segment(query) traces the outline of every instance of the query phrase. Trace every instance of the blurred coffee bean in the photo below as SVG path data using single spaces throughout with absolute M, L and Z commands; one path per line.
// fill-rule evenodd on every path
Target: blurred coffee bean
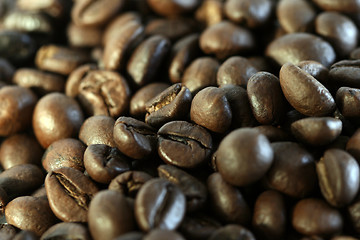
M 113 130 L 115 122 L 115 121 L 112 117 L 108 116 L 99 115 L 97 116 L 93 116 L 86 119 L 82 125 L 79 132 L 79 138 L 85 145 L 98 144 L 105 144 L 111 147 L 115 147 L 115 143 L 113 137 Z
M 73 23 L 70 23 L 67 28 L 67 36 L 69 43 L 70 46 L 75 47 L 95 47 L 101 45 L 102 41 L 102 35 L 103 37 L 102 31 L 100 28 L 94 27 L 82 27 L 77 25 Z
M 14 240 L 37 240 L 39 239 L 35 234 L 33 231 L 23 230 L 22 230 L 18 233 L 17 233 L 13 239 Z
M 151 231 L 146 235 L 145 235 L 143 239 L 146 240 L 166 240 L 170 239 L 175 240 L 186 240 L 180 234 L 174 231 L 159 229 L 155 229 Z
M 354 13 L 360 10 L 360 3 L 355 0 L 344 0 L 346 1 L 340 0 L 335 0 L 330 2 L 327 0 L 311 0 L 322 9 L 328 11 L 335 11 L 347 13 Z
M 360 130 L 357 130 L 350 138 L 346 145 L 346 151 L 352 155 L 357 161 L 359 164 L 360 162 Z
M 145 235 L 141 232 L 140 232 L 132 231 L 134 232 L 130 232 L 123 234 L 122 234 L 119 236 L 113 239 L 114 240 L 142 240 L 144 236 Z
M 38 12 L 44 12 L 55 18 L 63 18 L 65 14 L 69 14 L 66 12 L 69 11 L 69 5 L 68 1 L 64 0 L 34 0 L 30 1 L 26 0 L 18 0 L 16 3 L 18 8 L 22 9 L 23 10 L 31 12 L 31 11 Z
M 247 229 L 239 225 L 231 224 L 227 225 L 226 225 L 220 228 L 216 231 L 210 236 L 209 240 L 213 240 L 230 239 L 236 239 L 251 240 L 255 240 L 255 238 L 251 232 Z
M 329 71 L 325 66 L 318 62 L 310 60 L 304 60 L 306 61 L 302 61 L 297 64 L 298 67 L 308 73 L 312 76 L 317 80 L 323 84 L 326 84 L 329 80 Z
M 62 222 L 56 224 L 52 226 L 41 236 L 41 240 L 49 240 L 58 238 L 84 240 L 91 240 L 90 235 L 88 229 L 83 225 L 79 223 L 72 223 Z
M 195 14 L 195 19 L 207 26 L 209 26 L 214 25 L 220 22 L 224 19 L 224 1 L 222 0 L 204 0 L 206 1 L 202 1 L 202 3 L 197 10 Z
M 206 215 L 198 214 L 197 215 L 191 216 L 185 216 L 184 220 L 180 226 L 179 230 L 187 239 L 202 240 L 208 239 L 217 229 L 221 227 L 221 224 L 216 220 Z
M 136 198 L 137 193 L 144 184 L 152 178 L 150 175 L 144 172 L 140 171 L 127 171 L 125 172 L 120 174 L 113 178 L 108 187 L 109 190 L 112 190 L 117 191 L 128 197 Z
M 349 87 L 360 88 L 360 84 L 357 77 L 360 71 L 360 60 L 344 60 L 337 62 L 331 66 L 329 73 L 329 81 L 340 87 Z
M 198 0 L 183 1 L 171 0 L 166 1 L 158 0 L 147 0 L 147 2 L 151 9 L 159 15 L 168 16 L 180 15 L 184 13 L 190 12 L 196 8 L 199 4 L 202 1 Z
M 6 83 L 8 83 L 12 82 L 12 79 L 15 72 L 16 71 L 13 65 L 5 58 L 0 58 L 0 81 Z

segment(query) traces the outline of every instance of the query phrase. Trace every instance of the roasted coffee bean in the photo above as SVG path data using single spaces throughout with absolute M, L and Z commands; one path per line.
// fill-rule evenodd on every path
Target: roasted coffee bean
M 194 216 L 185 216 L 185 217 L 182 223 L 179 228 L 179 230 L 187 239 L 202 240 L 208 239 L 217 229 L 221 227 L 221 224 L 217 221 L 205 215 L 198 214 Z
M 146 235 L 145 235 L 143 239 L 146 240 L 165 240 L 169 239 L 178 240 L 186 240 L 180 234 L 174 231 L 159 229 L 155 229 L 151 231 Z
M 258 132 L 264 135 L 265 135 L 270 142 L 279 142 L 292 140 L 290 134 L 285 131 L 284 129 L 269 125 L 261 125 L 253 128 L 257 130 Z
M 68 8 L 68 4 L 66 1 L 58 0 L 42 1 L 44 0 L 33 0 L 30 2 L 26 0 L 20 0 L 16 2 L 16 6 L 23 10 L 30 11 L 39 11 L 44 12 L 50 15 L 55 18 L 60 18 L 64 17 L 64 16 L 69 9 Z
M 4 140 L 1 145 L 0 150 L 0 162 L 3 169 L 5 170 L 17 165 L 26 164 L 28 163 L 40 166 L 41 164 L 41 159 L 43 154 L 43 150 L 40 145 L 37 141 L 36 138 L 31 135 L 24 133 L 20 134 L 16 134 L 9 137 Z
M 359 177 L 360 172 L 359 165 L 353 157 L 345 151 L 337 149 L 328 149 L 324 154 L 324 155 L 316 165 L 317 172 L 319 180 L 319 183 L 323 197 L 326 199 L 329 204 L 335 207 L 342 207 L 347 205 L 352 202 L 356 195 L 359 189 L 360 180 Z
M 47 172 L 55 170 L 59 168 L 66 167 L 74 168 L 80 171 L 84 171 L 85 170 L 83 157 L 86 147 L 82 142 L 76 139 L 72 138 L 64 138 L 66 139 L 61 139 L 54 142 L 47 148 L 42 158 L 42 165 Z
M 110 183 L 111 180 L 118 175 L 131 169 L 127 158 L 122 155 L 117 148 L 102 144 L 92 144 L 94 145 L 89 145 L 86 149 L 84 153 L 84 165 L 87 172 L 94 181 L 101 183 Z
M 357 130 L 351 137 L 347 143 L 346 146 L 346 151 L 352 155 L 357 161 L 359 164 L 360 160 L 360 130 Z
M 283 92 L 287 100 L 296 110 L 305 115 L 310 116 L 315 116 L 315 117 L 328 115 L 334 112 L 336 107 L 335 101 L 330 93 L 324 86 L 308 73 L 302 70 L 298 67 L 290 63 L 288 63 L 283 65 L 280 71 L 280 84 Z
M 0 136 L 8 136 L 24 130 L 31 125 L 31 120 L 33 113 L 34 108 L 37 101 L 36 95 L 30 90 L 26 88 L 17 86 L 5 86 L 0 89 L 0 104 L 1 108 L 0 117 Z
M 190 90 L 181 84 L 177 83 L 172 85 L 156 96 L 148 101 L 145 105 L 147 112 L 145 118 L 145 122 L 152 126 L 157 128 L 160 127 L 167 122 L 184 119 L 186 115 L 189 111 L 192 98 Z
M 225 18 L 223 8 L 224 10 L 224 1 L 213 1 L 209 0 L 211 1 L 203 1 L 202 3 L 197 10 L 195 14 L 195 18 L 206 26 L 210 26 L 219 23 Z
M 99 70 L 93 70 L 88 73 L 81 82 L 79 86 L 79 93 L 78 97 L 80 102 L 90 116 L 95 115 L 104 115 L 114 117 L 120 116 L 124 112 L 128 109 L 130 100 L 130 96 L 131 92 L 127 82 L 119 73 L 113 71 Z
M 152 178 L 150 175 L 144 172 L 140 171 L 127 171 L 125 172 L 120 174 L 114 178 L 112 180 L 109 185 L 108 189 L 111 190 L 117 191 L 123 194 L 123 195 L 135 198 L 140 188 L 148 181 Z
M 355 0 L 349 0 L 345 1 L 337 0 L 329 2 L 326 0 L 312 0 L 322 9 L 328 11 L 335 11 L 347 13 L 352 13 L 356 12 L 360 10 L 360 3 Z
M 113 130 L 115 122 L 115 121 L 112 117 L 108 116 L 99 115 L 97 116 L 93 116 L 86 119 L 82 125 L 79 132 L 79 139 L 87 145 L 96 144 L 105 144 L 111 147 L 115 147 L 115 143 L 113 137 Z
M 245 58 L 243 57 L 235 56 L 227 59 L 220 67 L 218 72 L 217 73 L 217 84 L 220 86 L 227 85 L 225 84 L 239 85 L 245 88 L 247 87 L 248 80 L 249 80 L 251 76 L 255 74 L 255 73 L 259 71 Z
M 42 70 L 48 71 L 65 75 L 69 74 L 79 66 L 89 60 L 89 55 L 82 51 L 77 50 L 55 45 L 44 45 L 37 51 L 35 61 L 37 67 Z
M 200 55 L 200 50 L 198 42 L 199 40 L 199 34 L 192 34 L 177 41 L 173 46 L 171 52 L 171 61 L 169 65 L 169 70 L 168 70 L 170 81 L 173 83 L 177 83 L 181 82 L 185 70 L 188 66 L 194 59 Z
M 175 184 L 163 179 L 153 179 L 148 181 L 147 181 L 139 191 L 135 200 L 135 215 L 138 226 L 144 231 L 149 231 L 156 228 L 163 230 L 173 230 L 178 227 L 184 218 L 186 207 L 186 202 L 185 197 L 181 190 Z
M 142 119 L 145 117 L 146 112 L 146 108 L 145 103 L 159 94 L 169 87 L 170 87 L 170 85 L 166 83 L 156 82 L 145 85 L 132 95 L 132 97 L 130 101 L 130 115 L 137 118 Z
M 347 207 L 347 217 L 348 215 L 352 228 L 356 231 L 354 232 L 359 233 L 360 231 L 360 224 L 359 217 L 360 207 L 359 194 L 354 201 L 349 205 Z
M 0 33 L 0 57 L 5 58 L 12 63 L 17 64 L 24 63 L 28 61 L 32 58 L 35 53 L 36 49 L 36 44 L 34 40 L 27 34 L 15 31 L 6 31 L 2 30 Z
M 199 5 L 200 1 L 198 0 L 191 0 L 186 2 L 182 1 L 172 0 L 167 1 L 155 0 L 147 0 L 147 2 L 153 11 L 160 15 L 167 16 L 179 15 L 193 10 Z
M 221 175 L 224 180 L 229 183 L 236 186 L 245 186 L 255 182 L 264 176 L 271 166 L 274 154 L 269 142 L 264 135 L 260 134 L 257 130 L 246 128 L 238 129 L 231 132 L 222 140 L 217 151 L 216 164 Z
M 250 31 L 244 28 L 227 21 L 223 21 L 209 27 L 201 34 L 200 39 L 200 46 L 203 52 L 207 54 L 213 54 L 219 59 L 225 59 L 233 55 L 246 53 L 253 49 L 255 44 L 254 39 Z
M 91 202 L 89 207 L 88 222 L 90 231 L 92 236 L 94 240 L 111 240 L 120 235 L 131 231 L 135 230 L 134 214 L 125 197 L 120 193 L 115 191 L 109 190 L 104 190 L 97 193 Z M 104 226 L 104 222 L 106 222 L 106 226 Z
M 224 133 L 230 126 L 232 119 L 232 112 L 228 101 L 223 90 L 215 87 L 206 87 L 199 92 L 195 95 L 191 104 L 190 114 L 191 120 L 199 125 L 204 127 L 214 132 L 220 133 Z
M 312 76 L 317 80 L 323 84 L 326 84 L 329 80 L 329 71 L 325 66 L 318 62 L 310 60 L 304 60 L 306 61 L 302 61 L 297 64 L 298 67 L 308 73 Z
M 113 130 L 114 141 L 118 149 L 124 154 L 131 158 L 136 159 L 141 159 L 145 158 L 154 152 L 156 145 L 156 130 L 149 125 L 141 121 L 128 117 L 119 117 L 116 121 Z
M 268 185 L 272 188 L 280 192 L 295 198 L 302 198 L 310 195 L 314 191 L 317 182 L 317 178 L 314 159 L 312 155 L 297 143 L 291 142 L 277 142 L 271 144 L 274 154 L 274 158 L 272 166 L 268 171 L 265 178 Z
M 191 175 L 184 171 L 180 169 L 170 165 L 160 165 L 158 168 L 158 174 L 160 178 L 166 179 L 179 187 L 184 194 L 186 198 L 186 212 L 192 212 L 202 208 L 207 200 L 207 191 L 205 185 L 197 179 Z
M 271 17 L 272 11 L 272 2 L 269 0 L 248 0 L 242 1 L 232 0 L 226 0 L 224 7 L 224 11 L 227 17 L 232 21 L 236 23 L 245 24 L 246 27 L 253 28 L 258 27 L 266 23 L 267 20 Z
M 259 72 L 251 76 L 248 82 L 247 87 L 247 91 L 250 105 L 252 109 L 254 116 L 259 123 L 266 125 L 272 124 L 275 125 L 281 122 L 285 115 L 286 106 L 286 100 L 282 92 L 279 79 L 274 75 L 270 73 L 264 72 Z
M 316 235 L 322 237 L 329 237 L 334 235 L 340 232 L 343 226 L 343 219 L 340 213 L 337 209 L 333 208 L 329 205 L 322 199 L 311 198 L 307 198 L 299 201 L 295 206 L 293 211 L 292 218 L 292 224 L 296 231 L 306 235 Z
M 23 230 L 31 231 L 39 237 L 48 229 L 57 222 L 57 220 L 50 208 L 47 200 L 30 196 L 23 196 L 15 199 L 8 203 L 6 207 L 5 212 L 6 221 L 14 226 Z
M 342 60 L 332 65 L 329 72 L 329 80 L 332 83 L 341 87 L 349 87 L 360 88 L 360 84 L 357 77 L 355 77 L 359 74 L 360 70 L 360 60 Z
M 252 219 L 252 225 L 255 233 L 258 238 L 263 239 L 267 239 L 272 240 L 281 239 L 284 235 L 286 231 L 287 217 L 285 200 L 282 194 L 276 191 L 268 190 L 260 194 L 256 200 L 254 209 L 254 213 Z
M 230 224 L 220 228 L 216 231 L 210 236 L 209 240 L 213 240 L 230 239 L 234 239 L 251 240 L 255 240 L 255 238 L 251 232 L 247 229 L 239 225 L 231 224 Z
M 33 116 L 33 120 L 32 124 L 36 138 L 43 148 L 47 148 L 53 142 L 60 139 L 73 137 L 77 136 L 82 123 L 83 123 L 84 119 L 82 111 L 78 103 L 73 99 L 61 93 L 50 93 L 41 98 L 36 105 L 34 111 Z M 1 89 L 0 92 L 1 95 Z
M 65 92 L 67 96 L 76 98 L 75 97 L 79 94 L 79 87 L 81 83 L 84 78 L 90 71 L 99 69 L 98 68 L 97 65 L 93 64 L 86 64 L 80 66 L 70 73 L 66 82 L 65 88 Z
M 113 239 L 114 240 L 142 240 L 144 236 L 145 235 L 141 232 L 130 232 L 128 233 L 122 234 L 119 236 Z
M 102 32 L 101 28 L 95 27 L 82 27 L 77 25 L 71 22 L 67 28 L 67 36 L 69 43 L 70 46 L 75 47 L 93 47 L 100 46 L 102 43 Z
M 194 60 L 186 69 L 183 76 L 181 81 L 183 85 L 187 87 L 191 92 L 194 95 L 199 91 L 204 88 L 210 86 L 216 86 L 216 77 L 219 66 L 219 62 L 216 59 L 208 57 L 202 57 Z
M 343 116 L 349 119 L 355 120 L 359 120 L 360 118 L 360 111 L 358 110 L 360 105 L 360 90 L 356 88 L 342 87 L 337 90 L 336 95 L 336 102 L 338 107 L 340 111 Z
M 41 240 L 50 240 L 59 238 L 60 239 L 67 239 L 71 240 L 75 239 L 80 240 L 91 240 L 90 235 L 88 229 L 83 225 L 79 223 L 72 223 L 62 222 L 56 224 L 51 227 L 41 236 Z
M 23 230 L 21 231 L 14 236 L 13 240 L 37 240 L 39 239 L 35 234 L 34 232 L 26 230 Z
M 104 0 L 100 1 L 88 0 L 80 0 L 75 2 L 71 12 L 72 19 L 76 25 L 81 26 L 88 26 L 86 27 L 95 26 L 100 26 L 106 23 L 120 11 L 125 2 L 124 0 Z M 111 7 L 108 5 L 111 4 Z
M 1 223 L 0 226 L 0 232 L 3 233 L 4 233 L 11 236 L 12 237 L 16 235 L 17 231 L 17 229 L 12 225 L 5 222 L 6 223 Z M 6 222 L 6 219 L 5 220 Z
M 207 186 L 209 193 L 210 205 L 214 212 L 223 222 L 230 223 L 234 223 L 242 225 L 246 225 L 250 222 L 251 216 L 250 208 L 244 199 L 243 196 L 239 190 L 228 183 L 224 180 L 220 173 L 213 173 L 208 177 L 207 182 Z
M 269 44 L 266 50 L 266 55 L 270 57 L 276 61 L 280 65 L 282 65 L 289 62 L 293 64 L 297 64 L 302 61 L 307 60 L 313 60 L 318 62 L 322 64 L 326 67 L 330 65 L 335 61 L 336 55 L 333 48 L 330 44 L 319 37 L 312 34 L 306 33 L 291 33 L 293 34 L 288 34 L 275 40 Z
M 67 222 L 87 222 L 88 220 L 87 216 L 88 212 L 89 204 L 94 195 L 98 192 L 98 189 L 94 183 L 80 171 L 73 168 L 60 168 L 48 173 L 45 180 L 45 186 L 50 207 L 56 216 L 61 220 Z

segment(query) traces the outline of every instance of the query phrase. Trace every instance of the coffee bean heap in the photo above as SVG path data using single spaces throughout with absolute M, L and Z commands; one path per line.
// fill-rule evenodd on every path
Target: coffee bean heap
M 68 239 L 77 240 L 206 240 L 242 239 L 251 240 L 351 240 L 360 239 L 360 55 L 359 37 L 360 19 L 360 0 L 55 0 L 0 0 L 0 192 L 0 239 L 34 240 Z

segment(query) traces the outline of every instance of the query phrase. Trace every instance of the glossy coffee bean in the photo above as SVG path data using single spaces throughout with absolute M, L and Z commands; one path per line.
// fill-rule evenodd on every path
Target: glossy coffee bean
M 335 11 L 347 13 L 353 13 L 358 11 L 359 9 L 360 11 L 360 3 L 355 0 L 349 0 L 345 1 L 337 0 L 331 2 L 331 3 L 326 0 L 312 0 L 322 9 L 328 11 Z
M 55 170 L 59 168 L 66 167 L 74 168 L 80 171 L 84 171 L 85 170 L 83 157 L 86 147 L 82 142 L 76 139 L 72 138 L 64 138 L 66 139 L 61 139 L 54 142 L 47 148 L 42 158 L 42 165 L 47 172 Z
M 88 219 L 89 229 L 94 240 L 111 240 L 120 235 L 131 231 L 135 230 L 134 214 L 125 197 L 125 196 L 118 192 L 110 190 L 104 190 L 96 194 L 90 204 L 89 208 Z
M 147 2 L 152 10 L 158 14 L 161 15 L 166 16 L 170 16 L 179 15 L 193 10 L 199 5 L 200 1 L 198 0 L 191 0 L 186 2 L 182 1 L 172 0 L 167 1 L 155 0 L 147 0 Z
M 296 231 L 306 235 L 315 235 L 319 236 L 328 237 L 332 236 L 340 232 L 343 226 L 343 219 L 339 211 L 327 204 L 324 200 L 320 199 L 312 198 L 308 198 L 299 201 L 295 206 L 293 211 L 292 220 L 292 224 Z
M 184 194 L 186 198 L 186 212 L 192 212 L 202 208 L 207 200 L 207 191 L 205 185 L 193 176 L 182 170 L 173 166 L 169 165 L 161 165 L 157 168 L 159 177 L 167 180 L 178 186 Z
M 87 240 L 91 240 L 90 235 L 88 230 L 84 225 L 77 223 L 60 222 L 52 226 L 42 235 L 40 240 L 49 240 L 59 238 L 70 239 Z
M 85 145 L 98 144 L 105 144 L 111 147 L 115 147 L 115 143 L 113 137 L 113 130 L 115 121 L 112 117 L 108 116 L 100 115 L 96 115 L 98 116 L 93 116 L 86 119 L 82 125 L 79 132 L 79 138 Z
M 220 173 L 213 173 L 208 177 L 207 182 L 207 187 L 209 192 L 209 196 L 211 207 L 216 215 L 224 222 L 229 223 L 234 223 L 242 225 L 246 225 L 250 222 L 251 216 L 250 209 L 243 196 L 239 190 L 228 183 L 224 180 Z
M 185 216 L 184 220 L 180 226 L 179 231 L 188 239 L 193 239 L 197 240 L 208 239 L 217 229 L 221 227 L 221 224 L 216 220 L 206 215 L 200 214 L 196 214 L 198 215 L 190 216 Z
M 0 114 L 0 136 L 8 136 L 21 131 L 25 130 L 31 124 L 31 120 L 34 108 L 37 101 L 36 95 L 30 90 L 26 88 L 17 86 L 5 86 L 0 89 L 0 105 L 2 110 Z
M 146 182 L 139 191 L 135 200 L 135 215 L 138 226 L 144 231 L 149 231 L 156 228 L 164 230 L 175 230 L 180 224 L 185 216 L 186 204 L 185 197 L 181 190 L 175 184 L 163 179 L 153 179 Z
M 344 60 L 337 62 L 331 66 L 329 73 L 329 81 L 340 87 L 347 87 L 360 88 L 360 85 L 358 81 L 356 76 L 357 76 L 360 70 L 360 60 Z
M 45 186 L 51 209 L 60 220 L 67 222 L 87 222 L 88 220 L 87 216 L 88 212 L 89 204 L 94 195 L 98 192 L 98 189 L 92 180 L 87 177 L 80 171 L 73 168 L 60 168 L 48 173 L 45 180 Z
M 37 141 L 36 138 L 31 135 L 24 133 L 20 134 L 16 134 L 9 137 L 4 140 L 1 145 L 0 150 L 0 162 L 3 169 L 5 170 L 17 165 L 26 164 L 28 163 L 40 166 L 43 153 L 43 150 L 40 145 Z
M 280 84 L 283 92 L 287 100 L 296 110 L 305 115 L 310 116 L 323 116 L 328 115 L 335 111 L 335 102 L 332 96 L 328 90 L 319 82 L 312 76 L 291 63 L 288 63 L 283 65 L 280 71 Z
M 353 157 L 345 151 L 337 149 L 328 149 L 324 154 L 324 155 L 316 165 L 316 167 L 322 194 L 329 204 L 335 207 L 342 207 L 347 205 L 352 202 L 356 195 L 359 189 L 360 180 L 359 177 L 360 172 L 359 165 Z
M 194 168 L 199 166 L 209 159 L 212 149 L 212 139 L 210 133 L 200 126 L 196 124 L 189 123 L 185 121 L 173 121 L 168 123 L 167 123 L 160 128 L 158 132 L 158 154 L 166 163 L 184 168 Z
M 145 158 L 154 152 L 156 145 L 156 130 L 149 125 L 141 121 L 128 117 L 119 117 L 116 121 L 114 125 L 113 131 L 114 141 L 117 147 L 122 153 L 131 158 L 136 159 L 141 159 Z
M 191 120 L 199 125 L 208 129 L 214 132 L 221 133 L 225 132 L 230 126 L 232 118 L 232 112 L 228 101 L 223 90 L 215 87 L 207 87 L 198 92 L 194 97 L 191 106 L 190 112 Z
M 136 197 L 137 193 L 142 186 L 153 177 L 151 176 L 145 172 L 139 171 L 127 171 L 125 172 L 120 174 L 113 178 L 108 187 L 109 190 L 112 190 L 117 191 L 121 193 L 126 196 L 134 198 Z
M 145 118 L 145 122 L 150 125 L 157 128 L 160 127 L 167 122 L 183 119 L 189 111 L 192 98 L 190 90 L 181 84 L 177 83 L 172 85 L 156 96 L 148 101 L 145 106 L 147 112 Z
M 202 23 L 206 26 L 211 26 L 221 22 L 224 18 L 225 18 L 223 8 L 224 10 L 224 2 L 222 1 L 203 1 L 195 13 L 195 16 L 196 20 Z
M 60 139 L 73 137 L 77 136 L 80 128 L 84 120 L 83 113 L 78 103 L 73 99 L 61 93 L 52 93 L 46 95 L 39 100 L 35 107 L 33 115 L 33 122 L 32 122 L 35 135 L 37 139 L 43 148 L 47 148 L 53 142 Z
M 118 175 L 131 169 L 127 158 L 122 155 L 117 148 L 108 146 L 103 144 L 92 144 L 94 145 L 89 145 L 86 149 L 84 153 L 84 165 L 87 172 L 91 178 L 97 182 L 102 183 L 110 183 L 111 180 Z
M 251 32 L 244 28 L 227 21 L 223 21 L 209 27 L 201 34 L 200 39 L 200 46 L 203 52 L 207 54 L 213 54 L 219 59 L 225 59 L 233 55 L 246 53 L 250 51 L 254 46 L 254 40 Z
M 180 234 L 174 231 L 158 229 L 155 229 L 151 231 L 146 235 L 145 235 L 143 239 L 146 240 L 165 240 L 169 239 L 178 240 L 186 240 Z
M 74 97 L 75 98 L 79 93 L 79 86 L 80 84 L 84 78 L 90 71 L 98 69 L 97 65 L 93 64 L 85 64 L 78 67 L 71 72 L 68 77 L 66 81 L 65 90 L 65 94 L 70 97 Z
M 70 46 L 75 47 L 95 47 L 101 45 L 102 41 L 102 29 L 97 27 L 82 27 L 77 25 L 73 23 L 70 23 L 67 28 L 67 36 L 69 43 Z
M 2 30 L 4 31 L 0 31 L 0 56 L 7 59 L 10 62 L 16 64 L 26 62 L 32 58 L 35 53 L 36 49 L 36 44 L 34 40 L 27 34 L 15 31 L 6 31 Z
M 265 178 L 270 187 L 280 192 L 295 198 L 302 198 L 311 194 L 315 188 L 317 183 L 317 178 L 314 159 L 311 154 L 297 143 L 291 142 L 276 142 L 271 144 L 274 154 L 274 161 Z M 292 161 L 288 161 L 291 157 Z
M 33 232 L 39 237 L 53 225 L 57 222 L 57 220 L 50 208 L 47 200 L 39 198 L 28 196 L 22 196 L 24 197 L 19 197 L 10 202 L 7 206 L 5 212 L 6 221 L 14 226 L 23 230 L 28 230 Z
M 360 105 L 360 90 L 356 88 L 344 87 L 342 87 L 337 90 L 336 95 L 336 103 L 342 115 L 347 118 L 350 119 L 358 120 L 360 117 L 359 107 Z
M 325 67 L 325 66 L 318 62 L 310 60 L 306 60 L 298 63 L 297 66 L 303 70 L 308 73 L 312 76 L 317 80 L 323 84 L 326 84 L 329 80 L 329 69 Z
M 210 236 L 209 240 L 231 239 L 236 239 L 251 240 L 255 240 L 255 238 L 251 232 L 247 229 L 239 225 L 231 224 L 230 224 L 220 228 L 216 231 Z

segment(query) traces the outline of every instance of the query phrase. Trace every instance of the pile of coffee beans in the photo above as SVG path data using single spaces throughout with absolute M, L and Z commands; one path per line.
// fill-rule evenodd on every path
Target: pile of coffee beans
M 228 239 L 259 240 L 351 240 L 360 239 L 360 14 L 360 0 L 0 0 L 0 240 L 41 240 L 224 240 Z

